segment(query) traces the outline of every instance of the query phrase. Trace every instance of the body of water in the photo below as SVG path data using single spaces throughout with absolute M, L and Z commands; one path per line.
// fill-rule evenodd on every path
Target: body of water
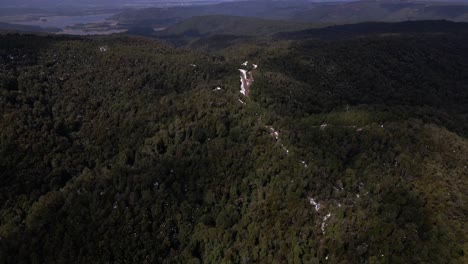
M 29 20 L 13 22 L 15 24 L 25 25 L 38 26 L 45 28 L 59 28 L 64 29 L 68 26 L 72 26 L 78 24 L 83 24 L 100 22 L 104 21 L 115 14 L 100 14 L 98 15 L 71 16 L 47 16 L 41 17 L 37 20 Z

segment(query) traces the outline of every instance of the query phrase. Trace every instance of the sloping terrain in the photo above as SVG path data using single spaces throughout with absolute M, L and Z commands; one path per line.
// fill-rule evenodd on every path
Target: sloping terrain
M 215 15 L 237 16 L 276 19 L 286 18 L 295 11 L 314 6 L 315 4 L 304 1 L 269 1 L 262 0 L 258 1 L 247 1 L 229 2 L 211 5 L 181 7 L 159 8 L 151 8 L 136 10 L 127 10 L 114 17 L 123 23 L 133 23 L 136 21 L 146 21 L 155 23 L 174 22 L 179 22 L 185 19 L 196 16 Z
M 17 31 L 36 32 L 57 32 L 60 30 L 56 28 L 43 28 L 36 26 L 19 25 L 15 24 L 6 23 L 0 22 L 0 30 L 5 31 Z
M 405 35 L 422 35 L 420 34 L 442 35 L 450 33 L 463 35 L 468 33 L 468 23 L 464 22 L 455 22 L 444 20 L 427 20 L 423 21 L 410 21 L 394 23 L 382 22 L 368 22 L 325 27 L 321 28 L 311 28 L 303 30 L 288 32 L 282 32 L 275 34 L 275 37 L 282 39 L 297 39 L 299 40 L 307 38 L 326 39 L 355 38 L 361 36 L 378 36 Z
M 277 1 L 258 0 L 254 1 L 243 1 L 222 3 L 213 5 L 162 8 L 152 8 L 132 10 L 126 10 L 114 17 L 122 26 L 130 28 L 166 28 L 193 17 L 202 16 L 236 16 L 268 19 L 293 21 L 318 25 L 327 24 L 340 24 L 375 21 L 380 22 L 394 22 L 424 20 L 447 20 L 461 22 L 468 22 L 468 3 L 461 2 L 413 1 L 371 1 L 326 2 L 292 1 Z
M 311 24 L 298 23 L 294 22 L 277 20 L 273 20 L 234 16 L 217 16 L 204 16 L 191 18 L 183 21 L 162 31 L 158 32 L 157 36 L 178 35 L 189 35 L 202 36 L 218 34 L 229 35 L 257 36 L 268 35 L 280 32 L 293 31 L 298 31 L 302 29 L 312 28 Z
M 315 37 L 240 42 L 220 48 L 210 54 L 169 47 L 153 40 L 131 37 L 78 38 L 25 35 L 5 35 L 0 38 L 0 189 L 0 263 L 327 263 L 465 263 L 468 252 L 467 216 L 468 136 L 468 62 L 467 35 L 454 33 L 434 34 L 401 34 L 361 35 L 355 38 L 323 39 Z M 251 83 L 248 97 L 240 93 L 239 69 L 249 72 Z
M 316 8 L 296 13 L 295 20 L 302 21 L 329 23 L 346 23 L 370 21 L 380 21 L 391 22 L 406 21 L 429 20 L 439 20 L 444 19 L 454 21 L 467 21 L 468 15 L 468 3 L 459 2 L 415 1 L 358 1 L 347 3 L 341 3 L 334 5 L 321 5 Z
M 271 37 L 273 35 L 279 33 L 296 32 L 301 30 L 305 30 L 317 27 L 317 25 L 293 22 L 289 21 L 273 20 L 235 16 L 203 16 L 188 19 L 167 28 L 167 29 L 151 33 L 143 33 L 143 35 L 154 37 L 175 46 L 203 50 L 218 50 L 230 46 L 243 43 L 247 41 L 258 40 Z M 142 32 L 138 31 L 133 33 L 140 36 Z
M 287 1 L 251 0 L 247 1 L 232 1 L 214 4 L 203 3 L 168 7 L 107 9 L 106 13 L 118 13 L 106 22 L 78 24 L 68 26 L 88 31 L 92 28 L 98 28 L 110 30 L 125 30 L 134 35 L 150 36 L 154 34 L 159 34 L 161 30 L 167 29 L 169 33 L 181 34 L 183 29 L 202 32 L 218 33 L 222 31 L 222 24 L 228 30 L 222 34 L 229 35 L 265 35 L 282 31 L 300 30 L 304 24 L 310 24 L 315 26 L 334 25 L 372 21 L 377 22 L 395 22 L 425 20 L 446 20 L 458 22 L 468 22 L 468 2 L 446 1 L 395 1 L 391 0 L 379 1 L 372 0 L 362 1 L 336 1 L 314 2 L 301 0 Z M 19 17 L 26 17 L 39 19 L 46 14 L 61 16 L 79 15 L 102 12 L 103 7 L 95 6 L 91 9 L 76 6 L 72 8 L 61 5 L 56 7 L 44 8 L 49 11 L 37 9 L 0 8 L 0 16 L 3 22 L 15 24 Z M 54 32 L 58 29 L 43 29 L 36 27 L 29 30 Z M 18 25 L 0 24 L 0 28 L 7 29 Z

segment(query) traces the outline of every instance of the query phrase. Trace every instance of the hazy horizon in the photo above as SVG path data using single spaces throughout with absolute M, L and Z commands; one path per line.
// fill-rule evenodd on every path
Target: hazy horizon
M 239 0 L 78 0 L 77 1 L 71 0 L 0 0 L 0 8 L 9 7 L 18 7 L 29 8 L 33 7 L 36 8 L 41 7 L 45 8 L 50 7 L 79 6 L 111 6 L 115 7 L 133 5 L 139 5 L 143 6 L 148 5 L 148 6 L 162 4 L 171 4 L 169 3 L 179 4 L 188 3 L 186 4 L 205 3 L 235 2 Z M 274 0 L 276 1 L 299 2 L 350 2 L 355 0 Z M 257 0 L 240 0 L 241 1 L 259 1 Z
M 0 8 L 41 8 L 60 7 L 81 6 L 94 7 L 92 6 L 100 7 L 104 6 L 109 7 L 143 6 L 155 6 L 163 4 L 169 6 L 172 2 L 174 5 L 189 4 L 196 4 L 219 3 L 226 2 L 249 1 L 260 1 L 258 0 L 0 0 Z M 283 1 L 286 2 L 358 2 L 361 0 L 272 0 L 270 1 L 279 2 Z M 468 0 L 421 0 L 415 2 L 421 2 L 462 3 L 467 3 Z M 395 0 L 394 2 L 406 2 L 404 1 L 399 1 Z M 270 0 L 263 0 L 268 1 Z

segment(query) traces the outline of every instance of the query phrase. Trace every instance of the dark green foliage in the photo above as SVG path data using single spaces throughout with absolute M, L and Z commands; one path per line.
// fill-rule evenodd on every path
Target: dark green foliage
M 326 263 L 394 263 L 465 263 L 467 254 L 467 168 L 468 161 L 466 71 L 468 56 L 463 36 L 403 36 L 388 38 L 371 37 L 337 41 L 310 40 L 275 42 L 269 47 L 253 42 L 231 46 L 212 55 L 168 47 L 152 40 L 124 37 L 94 38 L 44 37 L 22 35 L 0 36 L 0 263 Z M 250 98 L 240 98 L 238 65 L 246 60 L 259 64 Z M 270 125 L 280 132 L 278 141 L 271 134 Z M 311 198 L 320 203 L 321 209 L 316 211 Z

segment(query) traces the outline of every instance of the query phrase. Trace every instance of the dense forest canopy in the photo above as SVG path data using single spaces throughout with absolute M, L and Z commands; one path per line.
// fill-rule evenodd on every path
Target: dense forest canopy
M 94 37 L 41 36 L 28 34 L 2 34 L 0 41 L 0 263 L 369 263 L 468 263 L 468 235 L 466 225 L 468 210 L 468 36 L 451 28 L 439 20 L 436 32 L 398 31 L 398 25 L 380 30 L 366 24 L 353 27 L 359 34 L 349 34 L 350 28 L 329 27 L 330 32 L 309 30 L 264 37 L 225 35 L 194 36 L 178 49 L 155 39 L 122 36 Z M 240 93 L 239 68 L 250 74 L 253 81 L 248 98 Z M 422 24 L 409 23 L 406 28 Z

